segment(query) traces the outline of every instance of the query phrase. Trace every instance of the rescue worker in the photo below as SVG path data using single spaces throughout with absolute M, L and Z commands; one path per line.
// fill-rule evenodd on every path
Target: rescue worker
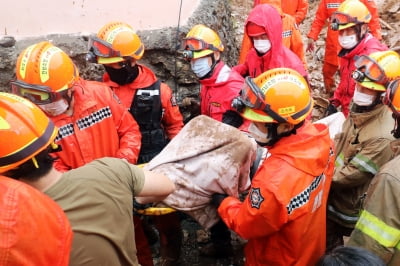
M 297 25 L 300 25 L 306 17 L 308 12 L 308 9 L 309 5 L 308 0 L 295 0 L 297 1 L 289 0 L 282 0 L 282 11 L 286 14 L 290 15 L 295 18 Z
M 112 89 L 115 94 L 120 98 L 123 105 L 132 115 L 139 125 L 142 138 L 141 148 L 137 164 L 147 163 L 163 149 L 167 144 L 180 130 L 183 126 L 183 119 L 174 96 L 170 87 L 158 79 L 150 68 L 138 63 L 144 54 L 145 48 L 140 38 L 135 32 L 131 26 L 123 22 L 109 22 L 100 29 L 95 37 L 90 39 L 90 49 L 89 54 L 95 62 L 103 65 L 106 72 L 103 77 L 103 82 Z M 160 234 L 162 260 L 167 260 L 173 262 L 179 260 L 182 235 L 178 213 L 174 212 L 166 215 L 152 217 Z M 152 259 L 149 255 L 149 247 L 139 247 L 139 255 L 146 251 L 147 255 L 146 263 L 140 258 L 141 265 L 152 265 Z M 136 241 L 144 243 L 144 238 Z M 137 215 L 134 222 L 139 223 Z
M 12 139 L 21 141 L 0 141 L 1 158 L 1 171 L 8 177 L 19 180 L 30 185 L 49 196 L 58 203 L 68 217 L 74 232 L 70 260 L 70 265 L 138 265 L 132 222 L 132 200 L 134 196 L 139 203 L 145 203 L 149 200 L 162 200 L 176 188 L 170 179 L 163 175 L 141 169 L 123 159 L 107 157 L 95 160 L 83 166 L 64 173 L 59 171 L 53 167 L 53 158 L 50 154 L 58 145 L 54 143 L 58 130 L 51 120 L 35 105 L 29 101 L 16 95 L 1 93 L 0 100 L 0 113 L 3 124 L 9 125 L 0 131 L 2 139 Z M 28 249 L 33 248 L 42 242 L 40 233 Z M 67 243 L 68 238 L 65 234 L 61 234 L 62 244 Z M 62 255 L 62 245 L 57 245 L 58 252 L 53 255 Z M 50 261 L 45 261 L 42 265 L 49 265 Z M 29 230 L 35 230 L 36 226 Z M 47 242 L 43 246 L 51 244 Z M 35 255 L 31 254 L 30 259 Z
M 340 49 L 338 41 L 338 32 L 331 29 L 328 24 L 328 27 L 325 40 L 325 50 L 322 71 L 324 82 L 325 92 L 331 95 L 336 87 L 335 76 L 339 66 L 339 62 L 338 53 Z M 331 22 L 331 16 L 337 10 L 339 6 L 345 0 L 320 0 L 316 13 L 309 32 L 307 35 L 308 41 L 306 51 L 315 52 L 315 43 L 318 39 L 320 33 L 326 24 Z M 379 21 L 379 16 L 377 7 L 374 0 L 360 0 L 368 9 L 372 16 L 368 24 L 372 33 L 378 40 L 382 40 L 381 33 L 381 27 Z
M 335 164 L 335 170 L 328 202 L 327 252 L 338 246 L 343 244 L 343 236 L 349 236 L 357 221 L 365 198 L 365 194 L 372 179 L 384 164 L 392 158 L 393 154 L 389 144 L 393 139 L 390 132 L 394 125 L 390 110 L 382 104 L 381 97 L 385 90 L 384 83 L 398 76 L 399 56 L 393 51 L 373 52 L 368 56 L 363 55 L 355 62 L 356 68 L 352 77 L 357 81 L 350 113 L 343 124 L 342 132 L 335 136 L 335 146 L 337 153 Z
M 249 14 L 245 24 L 245 33 L 251 38 L 252 46 L 248 53 L 244 63 L 234 66 L 233 69 L 238 72 L 244 77 L 249 76 L 254 78 L 266 71 L 273 68 L 284 67 L 291 68 L 295 70 L 305 77 L 308 76 L 303 64 L 297 55 L 283 45 L 282 38 L 282 19 L 279 13 L 272 5 L 266 4 L 256 5 Z
M 107 85 L 100 82 L 88 81 L 79 78 L 78 69 L 66 53 L 48 42 L 41 42 L 25 49 L 18 58 L 16 68 L 17 80 L 11 83 L 13 93 L 17 94 L 29 99 L 39 106 L 49 116 L 59 129 L 56 143 L 62 147 L 61 151 L 52 153 L 58 158 L 55 162 L 55 168 L 60 171 L 65 171 L 77 168 L 96 159 L 104 157 L 112 157 L 123 158 L 132 163 L 136 163 L 138 158 L 141 145 L 141 136 L 138 124 Z M 148 247 L 140 221 L 135 221 L 135 237 L 144 239 L 144 241 L 138 241 L 139 261 L 143 261 L 143 256 L 153 263 L 149 246 L 147 252 L 143 252 L 142 245 Z M 45 66 L 45 74 L 41 74 L 41 66 Z
M 355 82 L 351 77 L 353 70 L 355 69 L 354 62 L 356 58 L 362 55 L 367 55 L 376 51 L 383 51 L 388 49 L 386 45 L 382 44 L 379 40 L 372 36 L 368 31 L 368 23 L 371 19 L 371 15 L 366 6 L 358 0 L 346 0 L 339 6 L 338 10 L 333 13 L 331 19 L 331 28 L 339 32 L 338 39 L 341 49 L 338 55 L 340 59 L 340 81 L 334 93 L 333 97 L 329 99 L 330 103 L 327 109 L 327 113 L 328 115 L 336 111 L 339 106 L 346 118 L 349 112 L 349 106 L 354 93 Z
M 71 170 L 98 158 L 107 156 L 127 159 L 130 163 L 136 163 L 140 147 L 140 134 L 138 125 L 107 86 L 99 82 L 89 81 L 80 78 L 78 70 L 72 60 L 64 51 L 48 42 L 44 41 L 29 46 L 20 53 L 16 65 L 16 80 L 11 82 L 12 92 L 28 99 L 39 106 L 51 119 L 59 129 L 56 143 L 64 148 L 54 154 L 56 158 L 55 167 L 61 171 Z
M 231 107 L 231 103 L 234 98 L 238 96 L 241 89 L 244 83 L 244 78 L 236 72 L 231 69 L 221 58 L 221 54 L 224 50 L 223 44 L 220 38 L 216 32 L 210 28 L 202 24 L 198 24 L 191 28 L 184 39 L 182 45 L 184 57 L 190 61 L 191 69 L 198 78 L 201 85 L 200 92 L 200 113 L 214 119 L 231 125 L 237 127 L 244 126 L 249 124 L 243 125 L 243 120 L 240 115 Z
M 307 64 L 304 53 L 304 46 L 300 30 L 299 29 L 294 18 L 290 15 L 287 14 L 282 11 L 283 7 L 282 8 L 281 0 L 254 0 L 254 7 L 259 4 L 269 4 L 276 8 L 281 16 L 282 20 L 282 42 L 284 46 L 288 48 L 292 51 L 300 58 L 304 65 L 305 69 L 307 69 Z M 252 42 L 249 36 L 244 32 L 241 46 L 239 58 L 239 64 L 244 63 L 247 55 L 252 46 Z
M 249 123 L 243 120 L 239 113 L 231 106 L 232 100 L 237 97 L 244 83 L 244 78 L 235 71 L 232 71 L 230 67 L 221 59 L 221 54 L 224 50 L 223 44 L 220 38 L 216 32 L 210 28 L 202 24 L 197 24 L 189 31 L 183 41 L 183 54 L 186 59 L 190 60 L 191 69 L 198 78 L 201 85 L 200 92 L 200 110 L 201 114 L 230 125 L 245 130 Z M 210 233 L 211 242 L 200 248 L 200 255 L 218 257 L 228 257 L 233 255 L 233 248 L 231 242 L 231 232 L 221 220 L 209 229 Z
M 27 265 L 51 265 L 68 266 L 73 235 L 70 224 L 63 210 L 52 200 L 47 196 L 33 188 L 21 182 L 0 175 L 0 243 L 0 265 L 4 266 Z M 1 157 L 4 158 L 9 149 L 1 149 Z M 4 161 L 0 165 L 1 173 L 4 169 Z M 4 140 L 7 136 L 0 133 L 0 137 Z M 0 97 L 4 99 L 4 93 L 0 93 Z M 0 126 L 1 131 L 6 127 Z M 0 114 L 1 119 L 5 114 Z M 15 120 L 10 121 L 12 124 Z
M 251 187 L 248 195 L 243 202 L 237 198 L 219 194 L 213 194 L 212 201 L 218 207 L 218 213 L 229 228 L 248 241 L 245 248 L 245 265 L 314 265 L 325 252 L 325 238 L 326 202 L 333 172 L 334 155 L 333 146 L 327 126 L 323 124 L 313 124 L 306 119 L 313 107 L 313 102 L 307 82 L 302 75 L 291 69 L 285 68 L 270 69 L 256 78 L 247 77 L 245 86 L 241 92 L 241 96 L 235 100 L 234 104 L 245 118 L 252 121 L 249 127 L 249 133 L 259 144 L 268 148 L 268 154 L 251 181 Z
M 128 109 L 139 125 L 142 136 L 142 143 L 139 157 L 138 164 L 145 163 L 149 161 L 162 150 L 162 149 L 180 130 L 183 126 L 183 119 L 171 89 L 168 85 L 160 81 L 155 75 L 152 70 L 138 62 L 144 54 L 145 48 L 140 38 L 135 32 L 130 25 L 122 22 L 111 22 L 106 24 L 98 31 L 97 36 L 90 39 L 90 54 L 96 62 L 103 65 L 106 72 L 103 77 L 103 82 L 110 87 L 121 100 L 122 104 Z
M 374 177 L 367 191 L 364 205 L 359 219 L 346 245 L 363 247 L 378 255 L 385 263 L 385 265 L 400 265 L 400 252 L 398 248 L 400 243 L 400 211 L 398 207 L 400 204 L 398 193 L 400 189 L 400 177 L 399 173 L 400 158 L 399 153 L 400 123 L 400 60 L 397 60 L 397 66 L 391 70 L 397 74 L 397 78 L 387 86 L 386 95 L 383 102 L 389 106 L 393 113 L 393 117 L 395 121 L 395 127 L 391 132 L 396 140 L 391 143 L 391 147 L 396 157 L 384 165 Z

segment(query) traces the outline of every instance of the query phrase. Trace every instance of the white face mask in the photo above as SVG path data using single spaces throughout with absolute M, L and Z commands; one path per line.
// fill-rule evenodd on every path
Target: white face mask
M 269 51 L 271 47 L 271 43 L 270 40 L 254 40 L 254 46 L 257 51 L 262 54 L 264 54 Z
M 192 60 L 191 63 L 191 68 L 192 70 L 198 78 L 201 78 L 207 75 L 211 70 L 211 68 L 208 61 L 208 56 L 206 57 L 200 58 L 196 60 Z
M 271 140 L 267 137 L 268 133 L 269 132 L 262 132 L 254 123 L 250 123 L 248 130 L 250 134 L 260 145 L 268 143 Z
M 353 35 L 345 36 L 341 36 L 340 34 L 338 40 L 341 47 L 345 49 L 350 49 L 356 46 L 358 42 L 357 37 L 354 33 Z
M 67 110 L 69 106 L 64 98 L 59 100 L 48 104 L 40 105 L 39 106 L 42 110 L 50 116 L 57 116 L 63 113 Z
M 357 89 L 354 92 L 353 98 L 353 102 L 358 105 L 361 106 L 369 106 L 373 103 L 375 99 L 375 95 L 371 95 L 359 92 Z

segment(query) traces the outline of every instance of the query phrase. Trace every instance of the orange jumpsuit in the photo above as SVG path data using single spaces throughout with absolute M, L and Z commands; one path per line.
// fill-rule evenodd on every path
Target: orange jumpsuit
M 328 24 L 327 34 L 325 42 L 325 51 L 323 67 L 322 71 L 323 73 L 325 88 L 328 91 L 332 91 L 335 87 L 334 75 L 338 69 L 339 64 L 338 53 L 341 48 L 338 42 L 338 31 L 332 31 Z M 333 12 L 337 10 L 339 6 L 344 0 L 321 0 L 317 9 L 315 17 L 310 30 L 307 36 L 315 41 L 317 40 L 322 29 L 328 22 Z M 376 4 L 373 0 L 360 0 L 368 9 L 372 16 L 369 26 L 371 32 L 376 38 L 380 40 L 382 39 L 381 32 L 381 27 L 379 21 L 379 16 Z
M 10 178 L 0 175 L 0 260 L 0 265 L 52 265 L 65 266 L 69 265 L 69 261 L 73 236 L 73 232 L 68 219 L 64 212 L 59 205 L 46 195 L 37 189 L 31 186 Z
M 326 229 L 326 205 L 334 168 L 334 160 L 333 143 L 330 138 L 328 128 L 322 124 L 312 124 L 308 122 L 294 134 L 283 138 L 267 150 L 270 154 L 257 171 L 252 181 L 249 194 L 243 202 L 236 198 L 230 196 L 224 199 L 218 209 L 219 214 L 228 227 L 237 233 L 243 238 L 248 240 L 245 249 L 246 265 L 315 265 L 316 261 L 325 253 Z
M 136 122 L 115 96 L 109 87 L 99 82 L 91 81 L 80 79 L 73 88 L 74 113 L 70 116 L 63 114 L 50 118 L 59 129 L 55 142 L 61 146 L 62 151 L 53 154 L 60 159 L 55 160 L 55 168 L 61 171 L 66 171 L 79 167 L 96 159 L 107 156 L 110 157 L 123 158 L 132 163 L 136 163 L 141 145 L 141 137 L 138 124 Z
M 258 4 L 269 4 L 276 8 L 280 14 L 282 18 L 282 44 L 291 50 L 300 58 L 304 65 L 305 69 L 307 69 L 306 59 L 304 53 L 304 46 L 302 38 L 301 33 L 293 17 L 289 15 L 282 12 L 281 5 L 281 0 L 254 0 L 254 7 Z M 238 64 L 243 64 L 249 51 L 253 45 L 251 40 L 245 30 L 243 37 L 239 58 Z
M 296 1 L 292 0 L 282 0 L 282 11 L 285 13 L 290 15 L 295 18 L 297 24 L 300 24 L 305 18 L 307 14 L 309 3 L 308 5 L 308 0 L 298 0 Z

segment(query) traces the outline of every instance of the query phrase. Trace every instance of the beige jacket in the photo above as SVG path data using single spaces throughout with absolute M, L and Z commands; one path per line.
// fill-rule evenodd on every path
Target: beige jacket
M 356 246 L 360 246 L 369 250 L 378 255 L 389 265 L 400 265 L 400 155 L 400 140 L 396 140 L 392 144 L 397 157 L 385 164 L 373 180 L 368 190 L 364 209 L 361 214 L 360 218 L 349 240 L 348 245 Z
M 343 124 L 343 131 L 335 136 L 335 145 L 337 157 L 335 163 L 335 170 L 328 202 L 328 218 L 346 227 L 353 228 L 358 219 L 365 195 L 365 194 L 372 179 L 384 164 L 388 162 L 393 157 L 393 153 L 390 147 L 390 142 L 394 139 L 390 132 L 394 127 L 394 123 L 389 107 L 382 105 L 378 105 L 371 111 L 363 113 L 359 113 L 351 112 L 349 116 Z

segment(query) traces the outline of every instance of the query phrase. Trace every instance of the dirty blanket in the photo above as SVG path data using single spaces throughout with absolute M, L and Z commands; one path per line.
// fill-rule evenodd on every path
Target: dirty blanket
M 254 140 L 235 128 L 212 119 L 206 116 L 200 115 L 189 121 L 175 138 L 165 147 L 161 153 L 154 158 L 146 165 L 145 169 L 161 173 L 169 177 L 175 184 L 176 190 L 161 203 L 186 213 L 194 218 L 205 228 L 209 228 L 219 220 L 215 207 L 210 204 L 212 193 L 222 193 L 237 197 L 249 188 L 250 184 L 249 174 L 251 164 L 255 160 L 257 145 Z

